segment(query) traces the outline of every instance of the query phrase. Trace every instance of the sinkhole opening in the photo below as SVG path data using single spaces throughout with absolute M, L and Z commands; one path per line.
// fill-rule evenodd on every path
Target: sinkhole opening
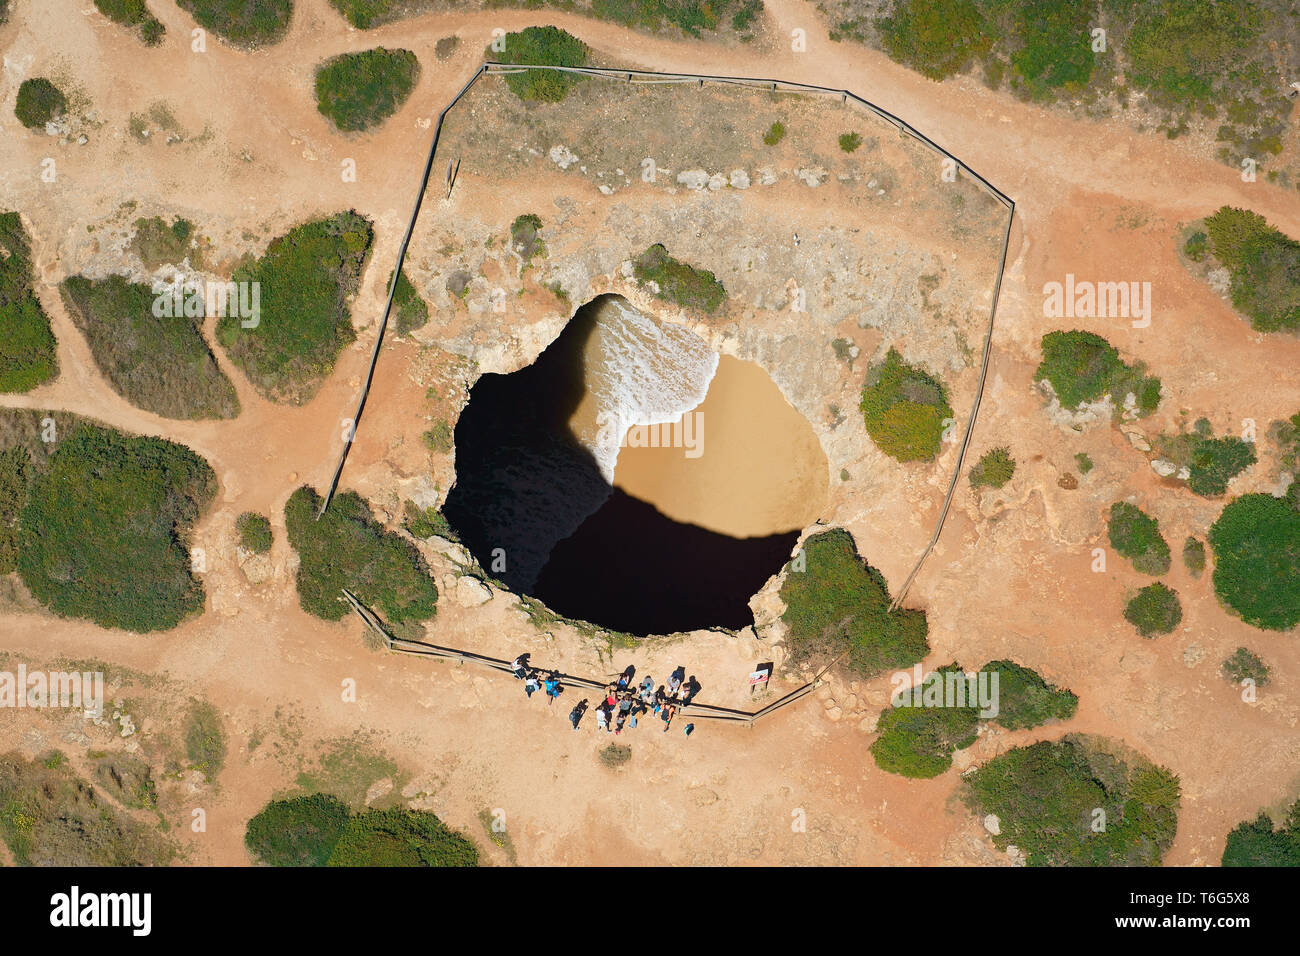
M 762 366 L 719 354 L 690 329 L 660 321 L 615 295 L 603 295 L 584 305 L 533 364 L 511 374 L 486 374 L 477 381 L 455 430 L 456 480 L 442 509 L 449 523 L 478 562 L 514 591 L 537 598 L 559 614 L 638 636 L 713 627 L 740 628 L 754 623 L 748 601 L 787 560 L 802 528 L 813 522 L 826 504 L 827 462 L 812 426 L 789 404 Z

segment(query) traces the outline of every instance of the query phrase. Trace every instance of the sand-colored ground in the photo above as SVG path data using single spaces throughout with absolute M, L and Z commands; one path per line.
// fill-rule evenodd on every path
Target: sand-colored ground
M 1120 737 L 1181 776 L 1184 798 L 1171 864 L 1214 864 L 1232 825 L 1300 793 L 1296 637 L 1249 629 L 1215 603 L 1208 577 L 1193 581 L 1177 563 L 1168 579 L 1182 594 L 1186 618 L 1174 634 L 1145 642 L 1119 616 L 1126 593 L 1144 582 L 1121 561 L 1091 573 L 1091 548 L 1105 545 L 1102 515 L 1113 499 L 1131 497 L 1158 517 L 1171 544 L 1204 532 L 1221 507 L 1159 479 L 1125 437 L 1105 424 L 1074 435 L 1051 424 L 1032 381 L 1040 335 L 1061 323 L 1042 318 L 1042 286 L 1067 274 L 1153 282 L 1155 321 L 1143 330 L 1117 320 L 1078 320 L 1162 376 L 1166 399 L 1146 431 L 1172 427 L 1182 410 L 1235 432 L 1246 417 L 1263 425 L 1300 409 L 1300 341 L 1255 334 L 1176 259 L 1176 226 L 1228 203 L 1253 208 L 1300 237 L 1300 198 L 1159 138 L 1042 112 L 963 79 L 936 85 L 867 50 L 830 43 L 811 3 L 769 0 L 775 40 L 734 50 L 649 38 L 563 14 L 512 11 L 423 17 L 368 33 L 349 30 L 323 0 L 300 0 L 289 40 L 251 56 L 212 43 L 201 56 L 180 41 L 193 25 L 173 4 L 153 5 L 170 32 L 167 46 L 152 52 L 75 1 L 24 4 L 0 36 L 6 66 L 0 86 L 0 206 L 21 210 L 35 238 L 42 302 L 54 320 L 63 372 L 56 382 L 4 405 L 75 410 L 121 427 L 186 442 L 211 461 L 222 483 L 218 505 L 197 532 L 209 555 L 207 614 L 168 633 L 143 638 L 15 609 L 0 614 L 0 647 L 37 665 L 58 657 L 102 660 L 173 679 L 176 691 L 210 697 L 226 717 L 232 751 L 217 786 L 182 789 L 171 809 L 178 826 L 196 804 L 209 810 L 206 833 L 177 830 L 193 862 L 244 863 L 243 824 L 326 741 L 366 728 L 415 780 L 411 795 L 505 860 L 484 838 L 478 812 L 501 807 L 521 863 L 984 863 L 997 859 L 980 826 L 956 803 L 957 772 L 916 783 L 878 771 L 866 750 L 888 683 L 830 684 L 815 697 L 750 730 L 706 725 L 691 737 L 637 729 L 632 763 L 619 773 L 601 767 L 594 731 L 571 732 L 559 709 L 525 699 L 510 678 L 365 652 L 356 622 L 328 626 L 298 610 L 280 509 L 299 483 L 327 481 L 370 343 L 365 330 L 312 403 L 292 410 L 263 402 L 223 359 L 246 411 L 233 424 L 175 424 L 133 409 L 109 390 L 60 304 L 54 283 L 102 254 L 87 226 L 109 221 L 124 200 L 221 224 L 233 250 L 242 226 L 262 242 L 309 215 L 352 207 L 375 219 L 377 246 L 353 311 L 360 326 L 373 321 L 407 213 L 431 118 L 471 74 L 492 29 L 556 22 L 608 55 L 642 68 L 768 75 L 853 89 L 925 131 L 1017 200 L 1017 216 L 985 398 L 971 453 L 1008 444 L 1021 466 L 1009 487 L 977 496 L 963 487 L 939 545 L 908 598 L 930 616 L 931 665 L 1011 656 L 1079 694 L 1079 714 L 1065 726 L 985 737 L 958 762 L 980 761 L 1015 744 L 1078 730 Z M 503 656 L 529 648 L 537 661 L 595 674 L 633 664 L 657 677 L 681 662 L 705 684 L 702 699 L 743 702 L 745 674 L 770 651 L 754 638 L 705 635 L 599 658 L 590 637 L 558 624 L 539 634 L 506 595 L 463 608 L 444 560 L 442 604 L 430 638 Z M 385 352 L 370 406 L 387 410 L 362 426 L 345 481 L 390 508 L 429 480 L 450 481 L 450 461 L 428 457 L 417 437 L 427 425 L 430 385 L 449 409 L 463 401 L 464 375 L 456 364 L 397 342 Z M 416 95 L 380 132 L 359 140 L 332 134 L 312 104 L 310 70 L 323 56 L 379 44 L 415 48 L 426 66 Z M 26 134 L 12 117 L 13 96 L 23 76 L 60 71 L 88 96 L 103 123 L 82 147 Z M 892 546 L 914 516 L 894 516 L 832 481 L 834 514 L 893 583 L 911 566 Z M 236 565 L 232 522 L 245 509 L 270 513 L 278 534 L 267 581 L 254 587 Z M 0 712 L 0 740 L 25 752 L 86 746 L 58 715 Z M 126 131 L 128 116 L 163 99 L 186 128 L 212 134 L 198 145 L 137 144 Z M 1243 643 L 1270 662 L 1275 680 L 1252 706 L 1216 674 L 1218 662 Z M 1233 493 L 1274 488 L 1267 447 L 1258 466 L 1232 484 Z M 906 492 L 918 515 L 932 520 L 943 479 Z M 1081 450 L 1098 464 L 1074 491 L 1057 484 Z M 432 43 L 455 32 L 463 38 L 455 58 L 436 62 Z M 782 37 L 806 29 L 809 53 L 793 54 Z M 340 181 L 341 159 L 357 160 L 358 182 Z M 38 179 L 43 158 L 57 160 L 57 182 Z M 357 681 L 358 702 L 341 700 L 341 681 Z M 270 732 L 283 747 L 251 746 Z
M 615 485 L 675 520 L 737 537 L 759 536 L 806 527 L 818 518 L 825 504 L 826 459 L 814 431 L 787 401 L 761 366 L 723 355 L 704 402 L 672 426 L 671 432 L 631 429 L 619 454 Z M 658 448 L 635 443 L 658 442 Z

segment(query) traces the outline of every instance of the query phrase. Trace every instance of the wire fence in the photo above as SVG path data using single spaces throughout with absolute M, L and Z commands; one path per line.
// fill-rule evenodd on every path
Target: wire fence
M 900 118 L 847 90 L 768 78 L 610 69 L 591 67 L 537 66 L 484 62 L 438 116 L 414 207 L 402 242 L 368 370 L 349 431 L 317 518 L 327 509 L 335 493 L 368 397 L 393 303 L 396 288 L 430 176 L 445 117 L 483 76 L 515 74 L 541 70 L 620 80 L 634 84 L 696 84 L 702 90 L 706 83 L 741 86 L 758 90 L 839 97 L 844 105 L 851 101 L 949 161 L 1009 210 L 981 359 L 977 388 L 964 436 L 958 448 L 957 459 L 933 533 L 917 561 L 892 600 L 891 609 L 898 609 L 937 543 L 951 507 L 980 408 L 989 365 L 997 308 L 1005 269 L 1015 211 L 1014 201 L 950 152 Z

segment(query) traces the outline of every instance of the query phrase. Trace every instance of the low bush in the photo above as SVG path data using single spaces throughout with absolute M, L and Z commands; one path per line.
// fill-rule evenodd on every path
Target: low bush
M 194 225 L 184 218 L 174 218 L 170 225 L 160 216 L 136 219 L 135 232 L 129 247 L 139 255 L 146 269 L 153 272 L 165 265 L 178 265 L 187 259 L 195 269 L 202 265 L 202 250 L 192 245 Z
M 360 132 L 377 127 L 396 112 L 413 91 L 420 75 L 419 61 L 414 53 L 405 49 L 391 50 L 380 47 L 362 52 L 341 54 L 327 60 L 318 67 L 314 78 L 318 111 L 329 119 L 337 129 L 346 132 Z
M 842 529 L 834 529 L 809 537 L 797 559 L 786 567 L 779 596 L 787 606 L 782 618 L 789 628 L 788 646 L 794 660 L 833 659 L 847 653 L 845 667 L 862 677 L 872 676 L 888 669 L 906 668 L 923 659 L 929 651 L 925 613 L 910 609 L 890 610 L 891 597 L 882 574 L 859 558 L 852 535 Z
M 1249 624 L 1264 629 L 1286 631 L 1300 623 L 1300 512 L 1285 499 L 1263 494 L 1247 494 L 1237 498 L 1227 505 L 1210 530 L 1208 541 L 1214 556 L 1213 584 L 1220 601 Z
M 1085 453 L 1081 452 L 1074 456 L 1080 474 L 1085 476 L 1093 469 L 1094 464 L 1090 456 Z
M 1206 232 L 1197 230 L 1187 237 L 1183 250 L 1185 255 L 1194 262 L 1201 262 L 1209 252 L 1209 240 Z
M 988 487 L 997 489 L 1004 486 L 1014 474 L 1016 465 L 1007 448 L 1003 447 L 988 451 L 971 470 L 969 474 L 970 482 L 973 488 Z
M 236 522 L 236 529 L 242 547 L 251 552 L 259 554 L 268 552 L 273 544 L 273 536 L 272 527 L 268 518 L 262 515 L 251 512 L 247 512 L 240 515 Z
M 1182 621 L 1182 611 L 1177 592 L 1158 581 L 1140 590 L 1127 604 L 1123 616 L 1137 628 L 1142 637 L 1149 638 L 1169 633 Z
M 698 310 L 710 315 L 716 312 L 727 298 L 726 290 L 712 272 L 695 268 L 670 256 L 663 244 L 654 244 L 634 261 L 634 275 L 641 285 L 654 281 L 657 287 L 656 297 L 672 302 L 685 309 Z
M 893 707 L 882 713 L 877 725 L 878 736 L 871 746 L 871 752 L 876 763 L 881 769 L 907 777 L 923 779 L 938 776 L 951 766 L 954 751 L 968 747 L 976 741 L 980 716 L 976 706 L 924 706 L 922 699 L 926 689 L 923 684 L 902 694 Z M 945 674 L 952 672 L 961 675 L 961 669 L 954 664 L 933 672 L 927 679 L 942 682 Z
M 217 338 L 259 392 L 273 400 L 301 403 L 312 395 L 332 368 L 341 350 L 356 339 L 347 303 L 356 289 L 371 247 L 372 231 L 370 222 L 352 211 L 302 224 L 270 243 L 264 257 L 235 271 L 234 280 L 260 283 L 260 318 L 255 327 L 245 328 L 237 315 L 226 315 L 217 322 Z
M 543 224 L 539 216 L 530 213 L 518 216 L 511 225 L 511 241 L 512 247 L 523 259 L 525 266 L 536 256 L 546 254 L 546 247 L 539 234 Z
M 19 444 L 0 449 L 0 576 L 16 571 L 20 542 L 19 525 L 21 514 L 27 500 L 32 473 L 31 455 Z
M 966 70 L 975 59 L 986 54 L 993 43 L 987 24 L 974 0 L 894 0 L 887 15 L 877 18 L 875 23 L 883 49 L 893 59 L 936 81 Z
M 420 508 L 413 502 L 407 501 L 404 506 L 403 526 L 414 538 L 425 539 L 436 536 L 456 541 L 457 537 L 439 508 L 434 507 Z
M 293 12 L 293 0 L 176 0 L 178 6 L 190 14 L 198 24 L 236 46 L 254 48 L 278 43 L 287 34 Z
M 58 371 L 57 344 L 48 319 L 35 294 L 32 284 L 32 265 L 30 241 L 17 212 L 0 213 L 0 393 L 25 392 L 54 378 Z
M 472 842 L 448 828 L 431 812 L 401 808 L 391 808 L 383 810 L 368 810 L 350 818 L 328 860 L 327 866 L 384 867 L 445 867 L 478 865 L 478 849 Z
M 351 491 L 334 496 L 329 509 L 317 520 L 322 499 L 310 487 L 303 487 L 294 492 L 285 505 L 285 517 L 289 542 L 301 558 L 296 580 L 300 604 L 306 611 L 326 620 L 341 620 L 350 610 L 340 591 L 346 586 L 364 603 L 377 609 L 389 623 L 427 620 L 435 615 L 438 590 L 417 550 L 402 536 L 387 531 L 374 519 L 365 500 Z
M 1231 272 L 1230 293 L 1234 307 L 1246 315 L 1254 329 L 1263 332 L 1300 330 L 1300 243 L 1270 226 L 1262 216 L 1242 209 L 1225 206 L 1206 219 L 1206 227 L 1215 257 Z
M 965 777 L 965 800 L 978 814 L 998 816 L 1000 833 L 991 839 L 1001 850 L 1012 844 L 1022 849 L 1030 866 L 1158 866 L 1175 836 L 1180 798 L 1179 780 L 1171 772 L 1103 739 L 1071 734 L 1058 741 L 1046 741 L 1006 751 Z
M 499 55 L 489 49 L 489 57 L 503 62 L 524 65 L 580 67 L 588 63 L 589 50 L 583 42 L 565 31 L 553 26 L 528 27 L 521 31 L 504 36 L 504 49 Z M 509 89 L 523 101 L 560 102 L 567 96 L 570 90 L 585 79 L 582 75 L 553 70 L 529 70 L 520 73 L 506 74 L 505 80 Z
M 444 420 L 435 421 L 431 428 L 422 433 L 422 438 L 427 447 L 434 453 L 447 454 L 453 450 L 453 439 L 454 433 L 450 424 Z
M 1281 469 L 1289 472 L 1294 476 L 1300 476 L 1300 411 L 1288 419 L 1274 422 L 1270 429 L 1271 435 L 1278 448 L 1278 464 Z
M 395 329 L 397 334 L 404 335 L 422 327 L 428 322 L 428 305 L 418 293 L 414 286 L 404 274 L 399 275 L 393 298 Z
M 1171 565 L 1170 550 L 1167 543 L 1159 531 L 1158 522 L 1133 505 L 1125 502 L 1114 503 L 1109 513 L 1108 532 L 1110 544 L 1119 554 L 1131 561 L 1136 571 L 1153 576 L 1165 575 Z
M 891 348 L 884 362 L 870 370 L 863 388 L 860 406 L 867 432 L 881 450 L 901 462 L 932 460 L 939 453 L 945 422 L 953 416 L 943 383 L 918 367 L 907 364 L 895 349 Z
M 82 422 L 60 436 L 52 454 L 33 479 L 20 522 L 18 570 L 34 597 L 60 615 L 88 619 L 99 625 L 143 633 L 171 628 L 204 607 L 204 589 L 191 572 L 188 539 L 190 529 L 215 497 L 216 477 L 209 465 L 188 448 L 157 438 L 132 436 Z
M 599 757 L 602 764 L 610 768 L 618 768 L 629 762 L 632 755 L 632 750 L 630 746 L 611 743 L 599 752 Z
M 1184 565 L 1193 576 L 1198 578 L 1204 570 L 1206 565 L 1206 555 L 1204 543 L 1190 535 L 1184 543 L 1183 554 Z
M 981 669 L 981 673 L 998 674 L 998 712 L 995 719 L 998 724 L 1009 730 L 1027 729 L 1042 725 L 1052 720 L 1067 720 L 1075 715 L 1078 697 L 1067 689 L 1057 687 L 1047 682 L 1035 671 L 1008 660 L 991 661 Z
M 219 713 L 213 705 L 205 701 L 195 701 L 191 707 L 185 724 L 185 740 L 186 752 L 191 768 L 200 772 L 210 781 L 216 778 L 224 765 L 227 749 L 225 734 Z
M 1189 471 L 1188 486 L 1195 493 L 1205 497 L 1219 497 L 1226 493 L 1228 484 L 1235 476 L 1257 462 L 1254 445 L 1235 436 L 1214 439 L 1210 422 L 1205 418 L 1198 420 L 1190 433 L 1157 437 L 1155 447 L 1164 458 Z
M 67 100 L 63 93 L 48 79 L 41 77 L 26 79 L 20 84 L 16 99 L 15 114 L 21 123 L 29 129 L 43 131 L 47 124 L 64 115 L 67 109 Z
M 73 275 L 59 286 L 70 316 L 85 337 L 95 363 L 116 392 L 138 407 L 165 417 L 179 419 L 226 419 L 238 416 L 241 407 L 234 386 L 219 367 L 199 327 L 202 318 L 155 315 L 154 306 L 157 297 L 149 285 L 131 283 L 119 275 L 96 281 Z
M 1300 800 L 1289 808 L 1284 824 L 1276 828 L 1267 813 L 1262 811 L 1253 822 L 1243 822 L 1231 831 L 1227 837 L 1221 863 L 1225 867 L 1300 867 Z
M 146 45 L 155 46 L 161 43 L 165 32 L 165 27 L 150 11 L 143 0 L 93 0 L 99 11 L 112 21 L 124 26 L 138 28 L 139 35 Z
M 1240 684 L 1247 679 L 1253 681 L 1256 687 L 1262 688 L 1269 683 L 1270 670 L 1262 659 L 1244 647 L 1238 647 L 1221 665 L 1222 674 L 1234 684 Z
M 857 150 L 862 144 L 862 139 L 861 135 L 855 132 L 840 134 L 838 141 L 841 150 L 847 153 L 851 153 Z
M 1074 410 L 1085 403 L 1099 400 L 1109 394 L 1118 408 L 1129 392 L 1135 396 L 1137 410 L 1140 415 L 1148 415 L 1157 409 L 1160 398 L 1160 379 L 1145 374 L 1145 367 L 1141 362 L 1130 366 L 1121 360 L 1117 351 L 1103 338 L 1093 333 L 1075 330 L 1049 332 L 1043 336 L 1041 343 L 1043 359 L 1035 374 L 1035 381 L 1047 381 L 1063 407 Z
M 783 123 L 775 120 L 761 138 L 766 146 L 774 146 L 781 142 L 787 134 L 787 130 Z
M 318 793 L 271 801 L 247 823 L 245 835 L 245 845 L 256 860 L 271 866 L 325 866 L 352 814 L 345 804 L 331 795 Z

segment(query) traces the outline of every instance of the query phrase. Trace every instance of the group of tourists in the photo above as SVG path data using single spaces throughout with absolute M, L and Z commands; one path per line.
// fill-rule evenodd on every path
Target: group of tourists
M 669 730 L 679 709 L 690 703 L 701 687 L 694 675 L 687 677 L 684 667 L 677 667 L 664 684 L 656 686 L 652 677 L 646 676 L 638 684 L 635 680 L 635 668 L 629 665 L 615 682 L 605 687 L 603 696 L 595 708 L 595 717 L 598 730 L 619 735 L 626 728 L 634 728 L 648 715 L 662 720 L 664 733 Z M 544 689 L 550 706 L 564 690 L 557 672 L 534 669 L 528 663 L 529 654 L 517 656 L 510 666 L 514 676 L 524 682 L 524 689 L 530 699 L 535 692 Z M 569 720 L 574 730 L 578 729 L 590 706 L 590 699 L 584 698 L 573 707 L 569 714 Z M 688 722 L 684 731 L 689 737 L 695 726 Z

